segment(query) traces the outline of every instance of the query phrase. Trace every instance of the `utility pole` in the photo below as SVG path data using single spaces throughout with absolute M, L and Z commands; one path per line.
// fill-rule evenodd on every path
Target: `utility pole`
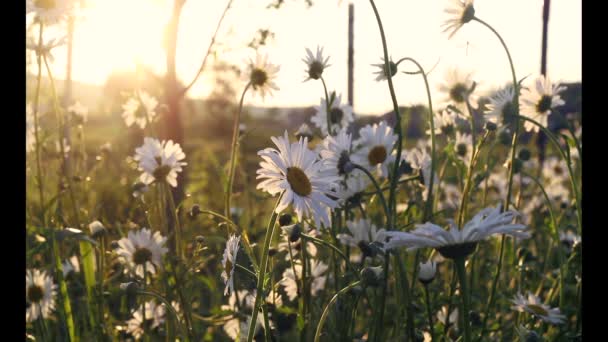
M 348 102 L 351 107 L 354 107 L 353 90 L 354 78 L 353 80 L 354 72 L 354 61 L 353 57 L 354 53 L 354 4 L 350 3 L 348 7 Z
M 542 19 L 542 32 L 541 55 L 541 75 L 547 76 L 547 54 L 548 32 L 548 26 L 550 10 L 550 0 L 544 0 Z M 536 141 L 538 152 L 538 158 L 541 169 L 545 158 L 545 151 L 547 142 L 547 138 L 543 132 L 539 132 Z

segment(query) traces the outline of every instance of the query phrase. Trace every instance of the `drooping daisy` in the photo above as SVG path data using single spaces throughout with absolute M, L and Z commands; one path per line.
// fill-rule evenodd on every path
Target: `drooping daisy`
M 439 226 L 429 222 L 416 225 L 416 229 L 410 232 L 387 231 L 382 236 L 390 239 L 385 244 L 385 250 L 404 246 L 411 250 L 422 248 L 435 248 L 443 257 L 453 259 L 465 257 L 474 251 L 478 242 L 496 234 L 504 234 L 519 238 L 529 238 L 530 234 L 526 231 L 526 225 L 511 223 L 518 214 L 514 211 L 506 211 L 501 213 L 501 205 L 494 208 L 486 208 L 477 213 L 460 231 L 452 220 L 449 221 L 450 230 L 446 230 Z
M 386 65 L 384 57 L 381 58 L 382 62 L 383 63 L 373 64 L 371 65 L 380 69 L 376 71 L 373 73 L 377 75 L 375 80 L 378 81 L 387 80 L 389 75 L 389 73 L 391 78 L 397 73 L 398 69 L 397 64 L 392 61 L 392 58 L 389 58 L 389 68 L 390 72 L 387 72 L 386 67 Z
M 134 159 L 139 162 L 139 170 L 144 172 L 140 175 L 140 179 L 144 184 L 148 185 L 156 181 L 165 181 L 173 187 L 177 187 L 177 173 L 182 171 L 182 167 L 188 164 L 182 160 L 186 157 L 180 146 L 171 140 L 161 142 L 157 139 L 146 137 L 143 145 L 135 150 L 136 152 Z
M 451 39 L 460 28 L 465 24 L 472 20 L 475 16 L 475 10 L 473 4 L 474 0 L 448 0 L 448 5 L 444 12 L 448 14 L 448 18 L 444 22 L 442 25 L 443 29 L 443 32 L 448 33 L 449 31 L 449 39 Z
M 437 269 L 436 268 L 436 264 L 433 260 L 428 260 L 428 261 L 424 263 L 420 262 L 419 267 L 418 280 L 422 282 L 423 284 L 427 284 L 431 282 L 434 278 L 436 274 Z
M 548 124 L 548 117 L 554 108 L 565 104 L 559 94 L 567 88 L 558 84 L 553 84 L 548 77 L 541 75 L 535 81 L 534 86 L 522 89 L 520 99 L 521 115 L 525 116 L 536 121 L 546 128 Z M 540 128 L 527 120 L 524 124 L 526 131 L 531 131 L 538 132 Z
M 123 238 L 118 241 L 118 247 L 115 251 L 120 256 L 120 260 L 127 265 L 126 271 L 130 271 L 140 277 L 144 278 L 144 264 L 148 273 L 155 274 L 157 270 L 162 269 L 162 256 L 167 253 L 168 249 L 164 246 L 166 242 L 167 238 L 162 236 L 157 230 L 153 235 L 149 229 L 144 228 L 138 231 L 129 231 L 127 237 Z
M 326 100 L 322 98 L 319 106 L 315 106 L 316 114 L 311 118 L 311 122 L 322 131 L 323 135 L 328 135 L 327 121 L 327 117 L 329 114 L 329 120 L 332 132 L 336 132 L 344 128 L 348 128 L 348 125 L 354 120 L 352 107 L 346 103 L 341 104 L 341 95 L 336 95 L 332 103 L 328 114 L 327 109 L 327 104 Z
M 80 266 L 78 258 L 75 254 L 73 256 L 63 262 L 62 265 L 63 274 L 64 278 L 69 274 L 73 272 L 75 273 L 79 273 L 80 271 Z
M 44 41 L 40 42 L 32 37 L 28 37 L 26 44 L 26 49 L 31 50 L 36 53 L 36 56 L 45 57 L 50 63 L 54 63 L 54 55 L 52 54 L 52 50 L 57 47 L 64 45 L 67 41 L 67 37 L 65 36 L 58 38 L 52 38 L 46 42 Z
M 351 172 L 350 167 L 351 166 L 347 165 L 350 161 L 352 142 L 351 134 L 346 133 L 346 129 L 342 129 L 336 136 L 329 135 L 324 139 L 320 153 L 322 159 L 328 170 L 333 170 L 338 176 L 344 176 Z
M 463 161 L 465 165 L 469 165 L 471 161 L 472 149 L 472 135 L 464 133 L 456 132 L 456 136 L 454 148 L 457 155 L 459 159 Z
M 432 160 L 428 150 L 426 142 L 420 140 L 418 146 L 409 150 L 404 152 L 404 160 L 409 163 L 410 167 L 414 170 L 418 171 L 422 178 L 422 184 L 424 187 L 423 196 L 423 200 L 427 199 L 429 187 L 430 187 L 432 169 L 431 168 Z M 440 179 L 435 171 L 433 182 L 434 189 Z
M 439 85 L 439 89 L 443 96 L 443 102 L 447 104 L 452 104 L 459 110 L 461 115 L 467 119 L 468 119 L 471 114 L 467 107 L 467 100 L 472 107 L 477 107 L 477 97 L 474 92 L 475 83 L 472 79 L 471 73 L 464 73 L 456 68 L 451 68 L 446 71 L 444 83 Z
M 234 270 L 235 270 L 238 251 L 239 250 L 240 236 L 232 235 L 227 242 L 226 245 L 223 256 L 222 261 L 223 270 L 221 275 L 225 285 L 224 295 L 228 295 L 234 291 Z
M 51 25 L 56 23 L 67 17 L 71 8 L 71 1 L 65 0 L 26 0 L 26 14 L 31 12 L 35 13 L 35 20 L 38 20 L 42 22 L 46 25 Z
M 347 221 L 346 225 L 350 234 L 341 233 L 336 236 L 343 244 L 360 248 L 360 249 L 364 256 L 371 256 L 373 253 L 369 244 L 375 241 L 379 241 L 377 236 L 382 236 L 384 229 L 377 230 L 377 227 L 368 219 L 360 219 L 355 221 Z
M 26 105 L 26 154 L 34 150 L 36 142 L 35 129 L 35 124 L 33 112 L 31 104 Z
M 154 301 L 149 301 L 142 305 L 140 305 L 138 309 L 133 312 L 133 316 L 127 323 L 127 332 L 131 334 L 136 340 L 140 339 L 144 333 L 144 324 L 149 324 L 149 329 L 155 329 L 164 323 L 166 310 L 164 304 L 157 305 Z M 145 310 L 145 323 L 144 320 L 144 314 L 143 310 Z
M 283 137 L 270 137 L 279 150 L 269 147 L 257 153 L 263 159 L 257 172 L 257 179 L 263 179 L 256 187 L 273 195 L 284 193 L 274 212 L 280 213 L 291 204 L 300 222 L 304 216 L 314 219 L 316 226 L 320 227 L 322 222 L 325 226 L 331 225 L 326 208 L 335 208 L 338 203 L 327 196 L 331 193 L 330 185 L 339 180 L 338 176 L 329 175 L 325 169 L 325 164 L 317 159 L 317 155 L 307 147 L 308 141 L 305 137 L 297 142 L 290 143 L 286 131 Z
M 457 113 L 448 108 L 439 112 L 435 112 L 434 117 L 434 122 L 435 134 L 443 134 L 447 136 L 451 135 L 455 131 L 456 123 L 456 119 Z M 426 133 L 431 136 L 431 131 L 429 127 Z
M 307 138 L 310 142 L 313 138 L 313 133 L 309 125 L 305 123 L 303 123 L 294 134 L 295 135 L 297 139 L 303 138 Z
M 79 123 L 79 124 L 86 123 L 88 116 L 88 108 L 77 101 L 72 105 L 67 108 L 67 111 L 72 114 L 75 121 Z
M 106 230 L 106 229 L 100 221 L 97 220 L 92 222 L 88 226 L 91 233 L 91 236 L 96 237 L 102 235 Z
M 123 111 L 122 116 L 128 128 L 134 124 L 136 124 L 143 130 L 147 124 L 153 122 L 157 114 L 156 109 L 158 105 L 158 100 L 143 90 L 140 90 L 124 104 L 122 105 Z
M 318 80 L 322 76 L 323 70 L 331 65 L 328 63 L 329 57 L 323 59 L 323 48 L 317 47 L 316 57 L 310 49 L 306 48 L 306 58 L 301 60 L 307 65 L 307 70 L 306 70 L 308 77 L 305 81 L 311 79 Z
M 509 85 L 497 91 L 491 96 L 489 98 L 489 103 L 487 104 L 487 108 L 484 113 L 487 120 L 498 125 L 507 125 L 513 122 L 516 108 L 513 102 L 514 98 L 514 91 L 512 85 Z
M 351 157 L 354 162 L 370 171 L 377 171 L 381 177 L 388 177 L 389 174 L 388 165 L 396 159 L 391 152 L 395 143 L 398 138 L 393 132 L 393 128 L 389 126 L 384 120 L 378 124 L 368 125 L 359 130 L 360 137 L 355 144 L 362 147 Z
M 566 316 L 561 314 L 559 308 L 551 308 L 547 305 L 542 303 L 540 298 L 529 292 L 527 298 L 518 293 L 512 301 L 514 305 L 511 309 L 521 312 L 527 312 L 548 323 L 553 324 L 562 324 L 566 320 Z
M 275 84 L 274 80 L 280 68 L 281 67 L 268 63 L 268 56 L 263 56 L 257 53 L 255 62 L 251 59 L 248 66 L 248 70 L 244 75 L 245 81 L 250 82 L 251 86 L 255 92 L 259 93 L 263 100 L 267 94 L 272 95 L 272 90 L 279 90 L 278 86 Z
M 438 321 L 444 325 L 449 325 L 447 326 L 454 325 L 457 327 L 458 323 L 458 310 L 454 309 L 448 316 L 448 311 L 447 306 L 443 306 L 440 311 L 438 311 L 436 316 L 437 316 Z
M 41 271 L 36 269 L 26 271 L 26 322 L 32 322 L 36 320 L 40 317 L 44 319 L 48 318 L 55 308 L 55 299 L 57 288 L 52 279 L 45 271 Z

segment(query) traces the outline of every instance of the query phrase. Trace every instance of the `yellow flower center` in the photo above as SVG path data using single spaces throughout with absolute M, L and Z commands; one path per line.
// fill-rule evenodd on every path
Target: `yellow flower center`
M 301 196 L 308 196 L 312 191 L 312 187 L 310 181 L 307 176 L 300 168 L 294 167 L 288 167 L 287 170 L 287 180 L 291 187 L 293 191 L 297 194 Z
M 133 254 L 132 258 L 134 263 L 140 265 L 142 265 L 149 261 L 151 261 L 152 257 L 152 253 L 149 249 L 145 248 L 137 248 Z
M 466 100 L 468 89 L 465 84 L 461 83 L 458 83 L 452 87 L 449 94 L 451 99 L 455 102 L 458 103 L 464 103 Z
M 320 78 L 324 70 L 324 65 L 320 62 L 316 60 L 309 65 L 308 75 L 309 74 L 310 79 L 314 79 L 316 80 Z
M 538 113 L 543 113 L 551 109 L 551 106 L 552 100 L 551 96 L 545 95 L 538 101 L 536 108 Z
M 41 301 L 44 296 L 44 292 L 42 288 L 37 285 L 33 285 L 28 288 L 27 294 L 28 298 L 31 303 L 37 303 Z
M 268 79 L 268 76 L 265 70 L 258 68 L 254 68 L 251 73 L 250 80 L 251 83 L 254 88 L 260 87 L 265 85 Z
M 385 147 L 380 145 L 374 147 L 369 151 L 368 156 L 368 160 L 371 166 L 376 165 L 382 163 L 386 160 L 387 156 L 387 152 Z
M 528 303 L 527 308 L 535 314 L 537 315 L 546 316 L 548 315 L 548 311 L 541 306 L 539 305 L 533 304 L 529 304 Z
M 55 0 L 36 0 L 35 2 L 35 6 L 39 8 L 42 8 L 48 10 L 52 9 L 56 7 L 56 3 Z

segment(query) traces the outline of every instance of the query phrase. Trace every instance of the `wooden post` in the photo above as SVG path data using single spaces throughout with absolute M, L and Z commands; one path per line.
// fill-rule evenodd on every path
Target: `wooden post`
M 350 3 L 348 7 L 348 15 L 349 13 L 348 22 L 348 102 L 352 108 L 354 106 L 353 91 L 353 87 L 354 81 L 353 77 L 354 65 L 354 61 L 353 57 L 354 53 L 354 4 Z

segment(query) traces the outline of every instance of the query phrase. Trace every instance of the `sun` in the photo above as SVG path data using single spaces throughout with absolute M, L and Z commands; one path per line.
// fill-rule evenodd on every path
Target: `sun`
M 155 69 L 164 65 L 164 54 L 163 44 L 164 28 L 171 12 L 167 1 L 131 0 L 93 0 L 87 3 L 87 8 L 84 12 L 84 18 L 77 22 L 74 35 L 73 65 L 74 73 L 90 82 L 102 84 L 111 73 L 116 70 L 134 71 L 137 63 L 141 63 Z

